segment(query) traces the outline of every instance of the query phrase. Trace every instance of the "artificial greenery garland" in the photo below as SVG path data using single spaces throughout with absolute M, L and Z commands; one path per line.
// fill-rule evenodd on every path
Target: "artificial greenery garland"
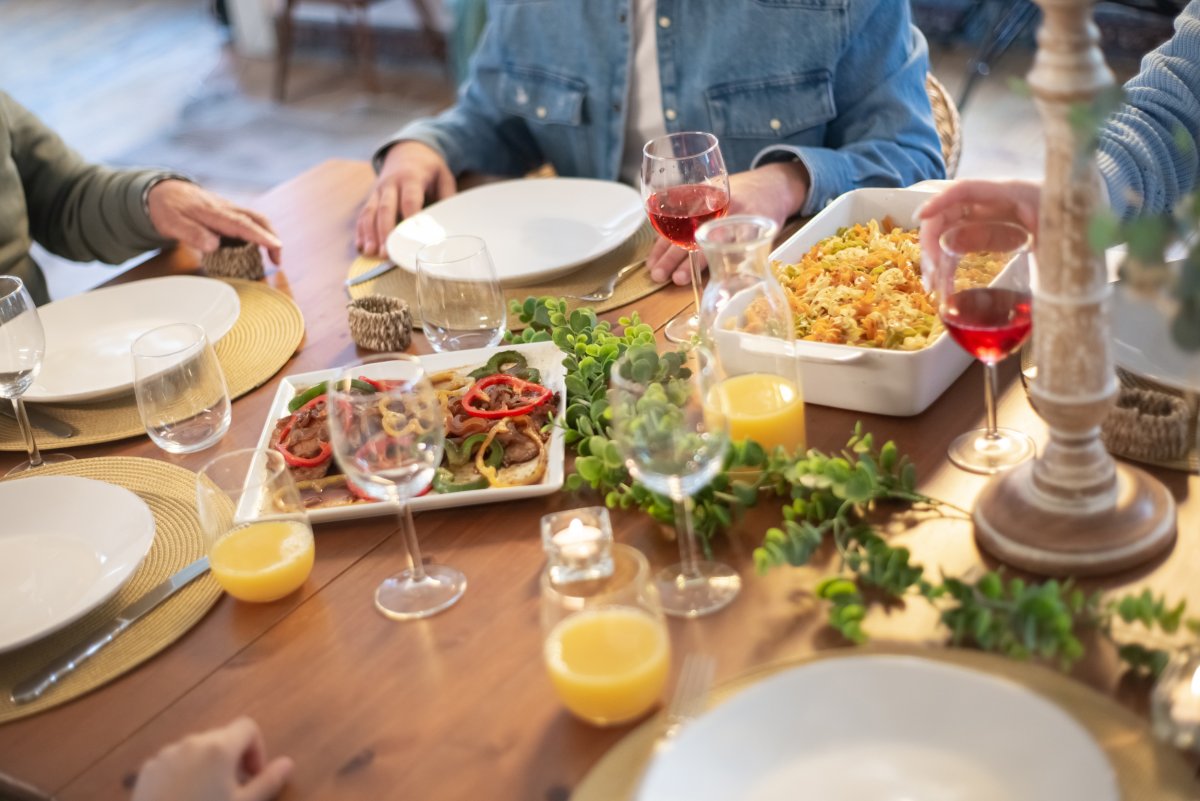
M 780 447 L 770 454 L 753 441 L 733 444 L 722 472 L 693 498 L 695 529 L 708 549 L 715 534 L 731 526 L 741 513 L 766 497 L 783 501 L 781 526 L 769 528 L 753 557 L 759 574 L 784 565 L 805 566 L 822 550 L 833 547 L 839 556 L 840 570 L 817 585 L 815 595 L 827 602 L 828 624 L 853 643 L 869 639 L 862 625 L 869 606 L 916 598 L 935 606 L 953 644 L 971 646 L 1021 659 L 1042 658 L 1069 669 L 1084 653 L 1084 633 L 1093 632 L 1114 643 L 1121 658 L 1134 670 L 1158 674 L 1169 659 L 1168 651 L 1118 636 L 1115 623 L 1138 624 L 1151 638 L 1174 634 L 1184 625 L 1200 633 L 1200 620 L 1185 617 L 1186 601 L 1171 604 L 1147 591 L 1106 599 L 1101 592 L 1086 593 L 1071 581 L 1029 582 L 991 570 L 974 579 L 944 575 L 932 581 L 906 548 L 891 546 L 871 522 L 888 507 L 923 508 L 969 516 L 966 511 L 918 492 L 915 466 L 891 441 L 878 445 L 859 423 L 841 454 L 827 454 L 815 449 L 793 456 Z M 666 525 L 673 522 L 673 503 L 632 480 L 616 442 L 611 441 L 607 394 L 611 366 L 630 347 L 654 346 L 654 331 L 635 314 L 618 320 L 619 332 L 589 309 L 568 310 L 563 299 L 544 297 L 513 304 L 512 310 L 527 327 L 509 339 L 520 342 L 553 341 L 564 353 L 566 397 L 565 441 L 576 450 L 575 471 L 566 479 L 569 490 L 589 487 L 602 493 L 609 508 L 640 509 Z M 659 374 L 678 377 L 684 359 L 676 353 L 665 353 Z

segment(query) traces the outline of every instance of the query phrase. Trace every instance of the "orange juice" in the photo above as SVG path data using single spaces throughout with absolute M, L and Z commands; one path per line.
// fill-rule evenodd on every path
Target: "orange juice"
M 232 596 L 244 601 L 261 602 L 274 601 L 295 591 L 307 580 L 314 562 L 314 548 L 311 530 L 307 524 L 299 521 L 258 521 L 233 530 L 216 541 L 210 551 L 210 568 L 215 579 Z
M 659 699 L 667 678 L 669 666 L 669 644 L 666 630 L 661 621 L 638 609 L 627 607 L 610 607 L 584 611 L 570 616 L 558 623 L 546 640 L 545 656 L 550 677 L 560 698 L 570 711 L 589 722 L 605 725 L 619 723 L 636 718 L 653 707 Z
M 729 428 L 730 438 L 735 441 L 751 439 L 770 451 L 777 446 L 783 446 L 793 453 L 803 451 L 806 443 L 804 406 L 802 395 L 796 383 L 772 374 L 750 373 L 726 378 L 712 389 L 709 399 L 709 406 L 715 406 L 725 418 Z

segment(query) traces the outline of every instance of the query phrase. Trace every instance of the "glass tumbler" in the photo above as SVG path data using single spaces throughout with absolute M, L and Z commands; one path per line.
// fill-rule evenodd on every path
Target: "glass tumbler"
M 473 236 L 450 236 L 440 242 L 424 246 L 416 255 L 418 307 L 424 333 L 431 346 L 440 352 L 492 347 L 500 342 L 507 325 L 506 303 L 492 259 L 483 240 Z
M 168 453 L 182 454 L 200 451 L 217 443 L 228 430 L 231 420 L 231 405 L 225 380 L 220 365 L 203 329 L 192 323 L 175 323 L 152 329 L 136 339 L 131 348 L 134 367 L 134 390 L 140 417 L 151 439 Z
M 197 509 L 208 547 L 211 570 L 215 579 L 233 597 L 248 602 L 270 602 L 287 596 L 302 586 L 310 574 L 314 563 L 313 535 L 300 494 L 281 454 L 273 450 L 241 449 L 218 456 L 203 467 L 197 475 Z

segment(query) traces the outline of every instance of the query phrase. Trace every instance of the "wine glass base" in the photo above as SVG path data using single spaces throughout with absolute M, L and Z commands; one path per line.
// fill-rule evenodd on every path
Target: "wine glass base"
M 994 436 L 989 438 L 985 429 L 972 430 L 961 435 L 952 442 L 947 451 L 950 461 L 961 469 L 971 472 L 990 475 L 1006 471 L 1036 456 L 1036 447 L 1032 438 L 1022 432 L 998 427 Z
M 380 612 L 391 619 L 400 620 L 420 619 L 436 614 L 454 605 L 464 594 L 467 584 L 466 576 L 455 568 L 444 565 L 430 565 L 425 567 L 425 577 L 418 581 L 410 568 L 381 582 L 375 593 L 375 605 Z
M 686 315 L 682 312 L 669 321 L 664 329 L 664 334 L 669 341 L 677 343 L 690 343 L 699 335 L 699 320 L 696 314 Z
M 75 460 L 75 457 L 66 453 L 56 452 L 54 453 L 45 453 L 41 454 L 42 463 L 36 466 L 31 465 L 30 461 L 25 461 L 11 468 L 5 475 L 10 476 L 34 470 L 46 465 L 59 464 Z
M 731 603 L 741 590 L 741 578 L 731 567 L 717 562 L 702 561 L 697 563 L 695 573 L 688 575 L 684 573 L 682 564 L 675 564 L 664 569 L 655 576 L 655 581 L 660 597 L 664 613 L 672 616 L 692 618 L 714 613 Z

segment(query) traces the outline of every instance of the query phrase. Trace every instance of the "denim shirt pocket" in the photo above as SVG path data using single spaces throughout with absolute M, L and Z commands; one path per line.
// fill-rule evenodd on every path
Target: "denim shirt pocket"
M 807 130 L 817 128 L 837 117 L 832 87 L 832 72 L 821 69 L 789 75 L 726 83 L 710 87 L 705 94 L 713 132 L 721 139 L 752 139 L 762 146 L 784 143 L 796 143 L 793 138 Z
M 560 175 L 585 175 L 591 163 L 587 135 L 581 130 L 586 117 L 587 83 L 572 77 L 550 72 L 537 67 L 510 64 L 504 66 L 495 77 L 495 96 L 498 106 L 504 114 L 522 119 L 546 161 L 553 163 Z

